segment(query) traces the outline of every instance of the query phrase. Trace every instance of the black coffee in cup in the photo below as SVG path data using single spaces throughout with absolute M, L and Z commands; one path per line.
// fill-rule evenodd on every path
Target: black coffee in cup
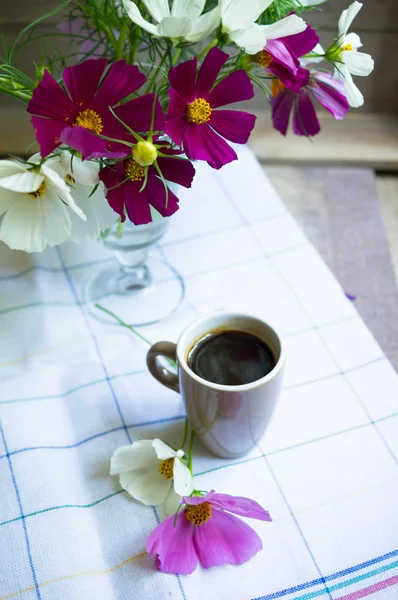
M 273 370 L 276 365 L 276 360 L 271 350 L 264 341 L 252 334 L 237 330 L 224 330 L 226 331 L 210 332 L 203 337 L 190 349 L 187 361 L 190 368 L 195 374 L 207 381 L 218 384 L 230 386 L 244 385 L 261 379 Z

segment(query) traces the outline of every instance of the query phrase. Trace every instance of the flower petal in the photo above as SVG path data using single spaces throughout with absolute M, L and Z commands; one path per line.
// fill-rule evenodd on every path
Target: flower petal
M 294 14 L 292 14 L 272 24 L 268 25 L 264 25 L 264 32 L 267 39 L 271 39 L 282 38 L 290 36 L 304 32 L 306 30 L 307 26 L 306 22 L 300 17 Z
M 126 10 L 127 14 L 132 21 L 140 27 L 152 34 L 153 36 L 159 36 L 157 26 L 145 20 L 142 16 L 137 6 L 133 0 L 122 0 L 124 9 Z
M 136 440 L 133 444 L 119 447 L 112 456 L 111 460 L 110 475 L 115 475 L 144 468 L 156 468 L 159 462 L 152 446 L 152 440 Z
M 152 442 L 152 446 L 156 454 L 158 459 L 162 461 L 170 458 L 174 458 L 178 456 L 184 456 L 184 452 L 181 450 L 176 451 L 159 439 L 154 439 Z
M 214 88 L 208 97 L 210 103 L 213 109 L 228 104 L 251 99 L 254 95 L 254 90 L 253 85 L 245 71 L 240 70 L 232 73 L 220 81 Z
M 337 80 L 329 73 L 320 72 L 318 73 L 313 73 L 312 76 L 311 90 L 315 98 L 319 101 L 322 106 L 332 114 L 335 119 L 342 120 L 345 116 L 350 106 L 344 93 L 344 86 L 343 82 Z
M 295 98 L 295 93 L 286 90 L 280 93 L 279 93 L 277 97 L 271 100 L 272 111 L 273 127 L 286 136 L 289 125 L 290 116 Z
M 166 17 L 163 18 L 158 27 L 158 32 L 160 36 L 169 37 L 175 39 L 182 38 L 190 32 L 192 23 L 190 19 L 186 18 Z
M 223 494 L 215 493 L 211 499 L 211 504 L 214 504 L 221 509 L 225 510 L 240 516 L 271 522 L 272 520 L 269 512 L 265 510 L 255 501 L 245 497 L 232 496 L 227 494 Z
M 60 155 L 60 163 L 65 177 L 68 174 L 72 176 L 76 181 L 77 183 L 88 186 L 95 186 L 99 181 L 99 163 L 92 161 L 83 161 L 80 157 L 72 155 L 69 151 L 63 150 Z
M 164 478 L 157 469 L 152 469 L 148 470 L 137 470 L 130 472 L 125 472 L 121 474 L 119 480 L 122 487 L 134 498 L 140 501 L 144 504 L 149 505 L 158 506 L 164 503 L 168 495 L 171 486 L 171 482 Z
M 344 38 L 341 43 L 342 46 L 347 46 L 345 45 L 349 44 L 356 50 L 363 46 L 363 45 L 360 38 L 358 34 L 352 32 L 352 33 L 347 34 Z
M 233 142 L 241 144 L 245 144 L 248 140 L 251 133 L 255 125 L 256 120 L 256 116 L 253 115 L 246 112 L 231 110 L 215 110 L 212 114 L 210 123 L 216 132 L 224 138 Z
M 90 131 L 80 126 L 73 127 L 70 127 L 63 129 L 60 138 L 63 143 L 76 151 L 81 153 L 84 159 L 88 159 L 95 156 L 104 157 L 107 155 L 107 142 L 100 138 Z
M 21 199 L 8 209 L 2 221 L 0 227 L 0 240 L 4 241 L 10 248 L 27 252 L 42 252 L 49 245 L 53 246 L 63 243 L 70 233 L 70 220 L 68 210 L 64 204 L 51 191 L 47 191 L 41 198 L 32 198 L 27 195 L 21 195 Z
M 37 191 L 44 180 L 44 176 L 40 173 L 35 171 L 28 171 L 26 166 L 23 164 L 8 160 L 0 160 L 0 188 L 2 188 L 21 193 L 28 193 Z
M 244 49 L 247 53 L 252 55 L 263 50 L 267 42 L 266 33 L 264 27 L 257 24 L 254 24 L 246 29 L 240 29 L 230 32 L 230 36 L 237 46 Z
M 155 111 L 154 131 L 163 129 L 164 123 L 164 114 L 157 98 L 155 102 L 155 94 L 146 94 L 125 103 L 115 109 L 115 114 L 132 129 L 136 132 L 145 132 L 149 130 L 151 123 L 153 107 Z M 115 121 L 115 129 L 109 137 L 121 136 L 117 139 L 123 139 L 128 138 L 131 142 L 131 135 L 119 124 Z
M 357 1 L 356 1 L 351 4 L 349 8 L 343 11 L 339 20 L 338 27 L 338 31 L 339 37 L 347 33 L 353 21 L 363 7 L 363 4 Z
M 123 100 L 143 85 L 146 81 L 145 75 L 141 73 L 138 67 L 134 65 L 127 65 L 125 60 L 119 60 L 112 65 L 107 73 L 96 94 L 91 108 L 100 113 L 108 110 L 108 106 L 113 106 Z
M 71 222 L 71 233 L 67 240 L 76 243 L 85 243 L 97 240 L 101 233 L 113 225 L 118 217 L 117 213 L 110 207 L 105 197 L 105 192 L 102 182 L 91 196 L 92 191 L 91 187 L 86 185 L 75 184 L 72 192 L 72 196 L 76 204 L 88 218 L 86 222 L 77 216 L 75 212 L 71 212 L 70 216 Z
M 306 29 L 299 33 L 285 37 L 283 41 L 293 53 L 297 57 L 301 57 L 311 52 L 319 43 L 320 39 L 315 29 L 314 29 L 309 25 L 307 25 Z
M 206 4 L 206 0 L 173 0 L 171 14 L 171 16 L 181 18 L 187 17 L 193 20 L 198 19 L 202 13 Z
M 5 213 L 8 209 L 16 203 L 20 201 L 24 196 L 16 192 L 9 190 L 5 190 L 0 188 L 0 216 Z
M 31 119 L 32 124 L 35 131 L 35 137 L 40 146 L 41 153 L 44 157 L 50 155 L 61 143 L 61 135 L 65 128 L 72 128 L 63 122 L 40 117 L 32 116 Z
M 199 71 L 195 90 L 197 98 L 203 96 L 207 97 L 216 81 L 221 69 L 228 59 L 229 55 L 218 48 L 214 47 L 208 53 Z
M 176 91 L 183 101 L 187 104 L 195 99 L 195 88 L 197 64 L 197 59 L 196 57 L 192 59 L 184 62 L 177 66 L 170 69 L 168 77 L 171 87 Z
M 167 516 L 174 515 L 178 509 L 181 503 L 181 496 L 180 496 L 175 492 L 174 487 L 171 487 L 168 495 L 165 501 L 164 506 L 164 511 Z
M 65 183 L 64 179 L 49 166 L 46 163 L 41 166 L 41 173 L 45 176 L 47 185 L 57 197 L 76 213 L 79 217 L 85 221 L 86 217 L 81 209 L 77 206 L 72 197 L 69 186 Z
M 344 81 L 345 92 L 350 106 L 356 108 L 361 107 L 364 103 L 364 98 L 362 94 L 359 89 L 354 82 L 351 74 L 348 68 L 345 64 L 339 64 L 339 68 L 335 69 L 334 76 L 338 79 Z
M 296 100 L 295 109 L 293 115 L 293 130 L 296 135 L 305 136 L 313 136 L 320 132 L 320 124 L 314 107 L 310 97 L 307 91 L 303 89 Z
M 159 524 L 149 537 L 147 541 L 146 548 L 149 555 L 156 558 L 156 565 L 159 570 L 166 573 L 183 575 L 192 573 L 196 568 L 198 564 L 198 559 L 193 545 L 192 524 L 185 518 L 185 510 L 178 514 L 174 527 L 174 515 Z
M 342 55 L 342 59 L 345 64 L 352 75 L 361 76 L 368 76 L 373 71 L 374 67 L 374 61 L 370 55 L 365 53 L 352 51 L 345 51 Z
M 212 512 L 212 516 L 207 522 L 200 526 L 194 528 L 193 540 L 196 553 L 202 566 L 206 568 L 228 564 L 240 565 L 248 561 L 262 549 L 262 543 L 260 537 L 249 525 L 232 515 L 223 512 L 213 508 Z
M 185 159 L 173 158 L 175 159 L 162 157 L 158 159 L 158 165 L 164 177 L 167 181 L 174 182 L 187 188 L 191 187 L 193 179 L 195 175 L 195 169 L 191 162 Z
M 189 496 L 193 492 L 194 488 L 194 482 L 193 477 L 189 469 L 179 458 L 175 458 L 174 463 L 173 476 L 174 482 L 173 484 L 175 492 L 180 496 Z
M 284 40 L 268 40 L 265 49 L 277 63 L 281 64 L 286 69 L 292 74 L 295 75 L 299 65 L 299 60 L 295 57 L 300 55 L 294 55 L 287 45 Z
M 182 498 L 184 504 L 193 505 L 197 505 L 202 504 L 211 500 L 215 493 L 215 492 L 216 491 L 212 490 L 203 496 L 183 497 L 183 500 Z
M 237 160 L 237 156 L 234 150 L 215 132 L 207 124 L 198 126 L 193 124 L 189 124 L 184 132 L 184 138 L 183 143 L 186 154 L 189 158 L 197 160 L 206 160 L 213 168 L 218 169 L 232 161 Z
M 155 21 L 159 22 L 165 17 L 170 17 L 170 11 L 168 3 L 168 0 L 143 0 L 143 2 L 148 11 Z
M 102 76 L 107 65 L 107 58 L 99 59 L 88 59 L 77 65 L 65 68 L 63 72 L 63 80 L 71 98 L 76 105 L 81 105 L 82 109 L 86 108 L 90 108 Z
M 266 9 L 272 4 L 273 0 L 220 0 L 220 7 L 222 19 L 223 29 L 229 32 L 238 30 L 239 29 L 246 29 L 251 26 Z
M 143 182 L 133 182 L 129 181 L 121 186 L 122 193 L 124 194 L 124 205 L 130 221 L 136 225 L 140 225 L 150 223 L 152 220 L 152 216 L 150 208 L 150 199 L 148 196 L 148 189 L 149 179 L 146 187 L 141 193 L 140 190 Z M 110 205 L 114 208 L 112 204 Z
M 39 84 L 33 92 L 32 98 L 28 104 L 27 111 L 32 114 L 39 115 L 67 123 L 72 123 L 78 113 L 78 109 L 70 99 L 66 93 L 46 69 L 43 76 Z
M 174 194 L 170 188 L 168 188 L 168 194 L 166 200 L 166 191 L 162 181 L 158 177 L 151 169 L 147 185 L 144 191 L 148 202 L 164 217 L 170 216 L 176 212 L 179 207 L 178 203 L 179 201 L 178 197 Z
M 185 36 L 185 40 L 192 43 L 200 41 L 207 37 L 219 26 L 220 22 L 220 13 L 218 7 L 217 7 L 212 10 L 194 20 L 192 24 L 190 32 Z

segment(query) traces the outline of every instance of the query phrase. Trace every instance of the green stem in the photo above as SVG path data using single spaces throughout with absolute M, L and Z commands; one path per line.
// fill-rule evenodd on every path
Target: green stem
M 219 40 L 215 39 L 206 46 L 202 52 L 198 54 L 198 58 L 197 56 L 198 61 L 204 56 L 207 54 L 210 49 L 217 45 L 218 41 Z
M 128 25 L 126 22 L 122 27 L 120 33 L 119 38 L 117 42 L 117 49 L 116 56 L 117 60 L 119 60 L 123 58 L 123 50 L 124 44 L 128 30 Z
M 133 42 L 131 43 L 131 47 L 129 55 L 129 62 L 130 64 L 134 64 L 136 59 L 141 40 L 141 28 L 138 27 L 135 31 L 135 36 Z
M 151 346 L 152 346 L 152 342 L 151 342 L 146 338 L 143 336 L 131 326 L 124 321 L 119 317 L 112 312 L 101 305 L 99 304 L 95 304 L 95 307 L 104 312 L 110 316 L 114 319 L 121 325 L 128 329 L 146 343 Z
M 180 447 L 182 449 L 184 449 L 185 446 L 187 441 L 189 424 L 188 418 L 185 419 L 184 434 L 182 443 Z
M 117 238 L 121 238 L 123 234 L 125 225 L 125 220 L 124 222 L 120 220 L 118 224 L 117 230 L 116 232 L 116 236 Z
M 190 439 L 188 455 L 188 467 L 192 475 L 193 475 L 193 445 L 195 433 L 192 429 Z
M 156 80 L 158 73 L 162 68 L 167 58 L 167 53 L 165 52 L 162 57 L 160 63 L 156 67 L 156 71 L 154 75 L 147 88 L 146 93 L 150 93 L 152 89 L 152 86 L 155 90 L 156 86 Z
M 173 67 L 174 66 L 176 65 L 179 58 L 181 54 L 181 48 L 177 48 L 172 60 Z

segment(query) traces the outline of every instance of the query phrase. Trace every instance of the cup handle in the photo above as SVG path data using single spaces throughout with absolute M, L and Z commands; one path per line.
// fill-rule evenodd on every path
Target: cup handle
M 165 386 L 179 393 L 180 392 L 178 375 L 170 370 L 165 366 L 160 365 L 158 358 L 163 357 L 176 363 L 177 360 L 176 355 L 176 344 L 169 342 L 163 341 L 155 344 L 151 347 L 147 354 L 147 359 L 146 359 L 148 368 L 153 377 Z

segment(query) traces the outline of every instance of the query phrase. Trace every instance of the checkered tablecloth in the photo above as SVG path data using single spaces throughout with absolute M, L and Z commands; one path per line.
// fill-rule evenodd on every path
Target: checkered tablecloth
M 0 247 L 0 412 L 2 425 L 0 441 L 0 600 L 237 600 L 312 599 L 355 600 L 369 596 L 375 600 L 398 599 L 398 377 L 335 279 L 286 210 L 247 147 L 242 149 L 240 161 L 216 172 L 200 167 L 193 191 L 181 194 L 181 207 L 161 245 L 156 250 L 185 277 L 186 297 L 179 311 L 167 320 L 141 330 L 148 338 L 176 340 L 184 327 L 200 315 L 224 308 L 257 314 L 275 324 L 286 340 L 288 360 L 285 386 L 274 420 L 258 447 L 245 459 L 230 461 L 212 457 L 198 446 L 194 465 L 199 488 L 252 497 L 272 513 L 274 523 L 251 522 L 263 540 L 264 550 L 245 566 L 201 570 L 187 577 L 159 574 L 145 552 L 145 540 L 164 514 L 134 502 L 108 474 L 111 453 L 136 437 L 158 437 L 178 445 L 182 435 L 184 414 L 180 397 L 154 381 L 145 368 L 146 345 L 122 328 L 102 325 L 89 317 L 81 297 L 82 282 L 95 269 L 111 259 L 109 251 L 97 244 L 82 246 L 65 245 L 32 257 Z

